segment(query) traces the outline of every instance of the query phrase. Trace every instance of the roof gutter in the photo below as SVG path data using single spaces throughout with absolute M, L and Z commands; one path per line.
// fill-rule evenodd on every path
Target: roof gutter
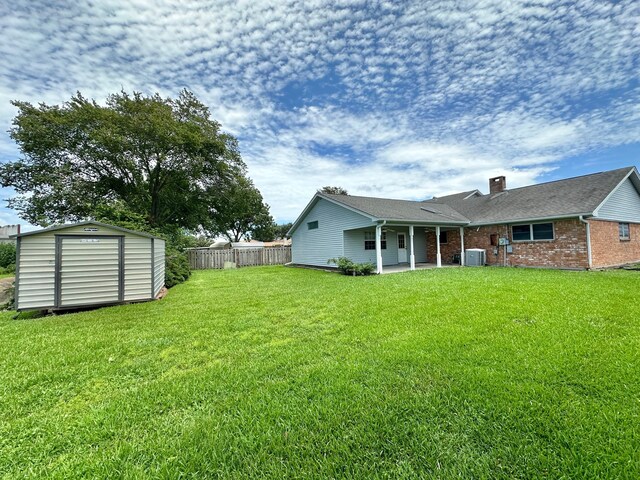
M 586 241 L 587 247 L 588 265 L 589 269 L 592 269 L 592 254 L 590 234 L 590 223 L 586 220 L 585 220 L 583 215 L 579 215 L 579 220 L 586 225 Z
M 383 220 L 386 222 L 390 222 L 389 225 L 398 226 L 418 225 L 425 226 L 432 226 L 440 224 L 444 225 L 463 226 L 467 226 L 471 222 L 465 221 L 431 221 L 421 220 L 399 219 L 394 219 L 388 218 Z M 384 219 L 380 218 L 376 221 L 381 221 Z

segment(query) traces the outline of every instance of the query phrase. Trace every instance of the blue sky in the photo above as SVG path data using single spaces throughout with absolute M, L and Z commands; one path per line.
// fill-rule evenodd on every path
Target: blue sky
M 6 133 L 16 112 L 9 102 L 13 99 L 51 103 L 65 102 L 76 90 L 99 101 L 122 88 L 175 97 L 183 87 L 195 92 L 225 129 L 237 136 L 249 172 L 279 222 L 293 221 L 316 190 L 325 185 L 340 185 L 355 194 L 417 199 L 477 188 L 486 192 L 489 177 L 505 174 L 509 187 L 640 164 L 640 2 L 486 1 L 303 1 L 193 1 L 111 0 L 63 2 L 19 0 L 0 4 L 0 162 L 14 159 L 20 154 Z M 19 223 L 16 213 L 0 207 L 0 223 Z M 0 194 L 6 199 L 12 192 L 4 188 Z

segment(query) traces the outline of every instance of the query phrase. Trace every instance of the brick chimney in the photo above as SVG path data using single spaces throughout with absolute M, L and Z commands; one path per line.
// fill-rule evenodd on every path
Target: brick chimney
M 490 192 L 491 195 L 496 194 L 502 192 L 506 190 L 506 176 L 499 176 L 489 179 Z

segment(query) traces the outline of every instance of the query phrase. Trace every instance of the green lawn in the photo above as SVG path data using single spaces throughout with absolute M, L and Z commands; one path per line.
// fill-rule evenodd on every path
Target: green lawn
M 316 271 L 278 267 L 259 267 L 236 270 L 196 272 L 190 281 L 171 290 L 163 301 L 39 319 L 12 320 L 10 312 L 0 316 L 0 476 L 69 478 L 88 477 L 132 478 L 227 477 L 327 478 L 332 477 L 395 478 L 640 478 L 640 277 L 638 271 L 574 272 L 488 268 L 446 269 L 356 278 Z

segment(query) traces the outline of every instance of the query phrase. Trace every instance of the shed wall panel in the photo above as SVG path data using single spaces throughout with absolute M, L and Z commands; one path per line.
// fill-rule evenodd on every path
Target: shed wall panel
M 41 234 L 43 235 L 25 237 L 20 239 L 19 274 L 19 284 L 16 302 L 16 308 L 24 309 L 33 308 L 46 308 L 54 305 L 55 265 L 55 238 L 53 233 Z
M 318 198 L 315 204 L 309 211 L 296 230 L 292 233 L 292 262 L 298 264 L 321 266 L 327 266 L 328 259 L 344 256 L 343 231 L 372 225 L 372 221 L 369 217 L 359 214 L 322 198 Z M 318 228 L 308 229 L 308 223 L 318 221 Z
M 152 277 L 151 269 L 152 265 L 151 254 L 151 238 L 142 237 L 126 234 L 124 244 L 124 300 L 128 301 L 148 299 L 151 295 L 151 287 Z
M 156 239 L 154 241 L 154 286 L 153 290 L 155 298 L 165 284 L 165 244 L 164 240 Z

